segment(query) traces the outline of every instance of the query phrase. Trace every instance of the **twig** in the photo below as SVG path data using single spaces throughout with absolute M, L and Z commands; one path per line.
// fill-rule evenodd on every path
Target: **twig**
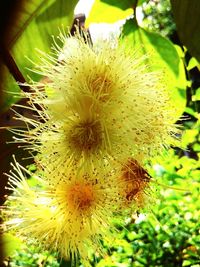
M 31 91 L 29 86 L 25 85 L 27 86 L 22 85 L 26 83 L 26 80 L 18 67 L 15 61 L 10 53 L 6 48 L 2 47 L 1 46 L 0 51 L 1 57 L 4 63 L 7 67 L 14 78 L 19 85 L 19 86 L 22 90 L 22 91 L 26 92 L 30 92 Z

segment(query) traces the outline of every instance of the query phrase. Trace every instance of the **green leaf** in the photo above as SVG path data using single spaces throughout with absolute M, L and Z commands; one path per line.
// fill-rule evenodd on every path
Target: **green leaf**
M 2 252 L 3 250 L 3 257 L 7 257 L 12 256 L 15 251 L 15 250 L 20 248 L 21 245 L 22 247 L 22 243 L 20 239 L 10 234 L 6 233 L 2 235 L 0 246 Z
M 200 101 L 200 88 L 199 88 L 197 89 L 196 90 L 195 95 L 192 96 L 192 101 Z
M 150 1 L 148 0 L 138 0 L 137 5 L 138 6 L 142 5 L 144 3 Z
M 57 36 L 59 32 L 59 28 L 64 27 L 64 29 L 70 28 L 72 24 L 73 20 L 74 9 L 78 1 L 78 0 L 69 1 L 61 0 L 45 0 L 41 1 L 37 0 L 25 1 L 19 13 L 19 18 L 16 22 L 14 26 L 10 30 L 11 32 L 8 37 L 6 41 L 6 47 L 10 49 L 12 55 L 24 77 L 27 79 L 27 75 L 32 76 L 30 77 L 36 79 L 40 78 L 26 69 L 30 68 L 31 69 L 33 65 L 26 57 L 32 60 L 36 63 L 39 61 L 39 57 L 37 55 L 36 48 L 48 53 L 53 41 L 51 36 L 53 35 Z M 2 78 L 4 78 L 4 83 L 2 87 L 6 91 L 8 87 L 13 89 L 9 91 L 15 92 L 19 88 L 15 86 L 13 88 L 11 85 L 11 79 L 9 71 L 4 71 Z M 15 102 L 15 98 L 14 98 L 8 93 L 4 98 L 3 107 L 8 106 L 8 104 Z
M 185 108 L 185 112 L 197 119 L 200 119 L 199 113 L 198 113 L 191 108 L 187 107 Z
M 133 14 L 133 10 L 134 9 L 130 8 L 134 6 L 130 4 L 135 1 L 130 0 L 122 1 L 120 1 L 110 0 L 112 1 L 105 0 L 103 1 L 99 0 L 95 0 L 90 13 L 87 19 L 85 24 L 87 28 L 91 23 L 113 23 L 119 20 L 124 19 Z
M 156 33 L 149 32 L 138 26 L 135 20 L 131 19 L 124 24 L 122 35 L 123 41 L 128 49 L 137 50 L 139 54 L 144 55 L 150 55 L 147 59 L 147 63 L 152 71 L 164 71 L 165 75 L 165 79 L 167 88 L 168 88 L 172 98 L 176 105 L 179 111 L 180 116 L 184 110 L 186 102 L 185 98 L 186 80 L 183 62 L 182 61 L 176 49 L 172 43 L 167 39 Z
M 19 7 L 17 11 L 18 13 L 18 20 L 16 20 L 14 21 L 14 25 L 11 27 L 8 35 L 6 39 L 6 43 L 10 49 L 13 46 L 18 39 L 23 33 L 24 31 L 30 23 L 41 10 L 49 1 L 47 0 L 40 1 L 38 0 L 29 0 L 31 1 L 27 1 L 27 3 L 23 3 L 21 0 L 21 4 Z
M 10 106 L 19 99 L 18 97 L 13 95 L 12 93 L 14 92 L 18 92 L 19 91 L 19 87 L 7 68 L 0 60 L 1 67 L 0 68 L 0 75 L 1 73 L 0 80 L 0 113 L 2 113 L 7 110 L 9 106 Z
M 200 63 L 195 59 L 197 58 L 192 57 L 189 62 L 187 68 L 188 71 L 196 67 L 199 68 L 200 68 Z
M 175 0 L 171 0 L 172 9 L 175 21 L 177 26 L 178 34 L 182 43 L 187 47 L 191 55 L 197 58 L 198 61 L 200 61 L 200 33 L 199 35 L 200 29 L 200 25 L 199 21 L 200 13 L 200 1 L 198 0 L 189 1 Z
M 128 8 L 133 8 L 137 2 L 137 0 L 125 0 L 121 1 L 117 0 L 99 0 L 102 2 L 112 6 L 115 6 L 123 10 L 130 9 Z
M 198 134 L 198 129 L 187 129 L 189 130 L 185 130 L 183 135 L 182 138 L 181 143 L 184 148 L 186 148 L 188 144 L 195 142 L 196 138 Z

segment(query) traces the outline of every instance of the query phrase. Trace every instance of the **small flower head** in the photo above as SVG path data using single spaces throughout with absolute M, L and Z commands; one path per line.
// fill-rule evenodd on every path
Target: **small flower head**
M 148 189 L 150 188 L 150 177 L 146 171 L 139 164 L 135 159 L 131 158 L 129 158 L 122 167 L 121 174 L 119 177 L 119 182 L 123 185 L 122 187 L 121 196 L 122 194 L 124 200 L 123 202 L 123 206 L 127 207 L 127 208 L 132 206 L 132 207 L 137 209 L 140 208 L 144 208 L 146 203 Z
M 116 179 L 111 179 L 112 174 L 98 173 L 95 169 L 92 176 L 88 174 L 84 173 L 77 175 L 73 171 L 69 172 L 64 176 L 58 173 L 59 179 L 56 185 L 51 185 L 38 178 L 39 187 L 31 188 L 26 180 L 23 172 L 27 171 L 17 163 L 14 165 L 15 171 L 9 175 L 9 183 L 14 192 L 9 198 L 16 205 L 8 205 L 4 212 L 6 219 L 5 225 L 10 229 L 17 230 L 18 235 L 27 238 L 33 237 L 43 246 L 58 251 L 61 257 L 75 259 L 80 255 L 84 262 L 87 258 L 89 247 L 101 253 L 100 239 L 105 237 L 109 238 L 113 237 L 109 229 L 114 230 L 110 224 L 114 212 L 116 213 L 120 202 L 120 198 L 117 184 L 115 183 Z

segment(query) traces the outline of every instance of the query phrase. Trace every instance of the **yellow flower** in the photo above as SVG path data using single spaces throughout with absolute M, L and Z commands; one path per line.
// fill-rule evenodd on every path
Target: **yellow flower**
M 48 166 L 51 172 L 57 168 L 65 168 L 76 163 L 78 167 L 89 166 L 95 167 L 121 160 L 133 155 L 136 159 L 137 155 L 148 157 L 153 154 L 158 154 L 164 147 L 173 143 L 173 138 L 178 131 L 173 124 L 176 118 L 176 112 L 168 93 L 162 84 L 161 74 L 150 72 L 143 58 L 138 58 L 136 53 L 128 53 L 117 41 L 114 45 L 104 40 L 92 45 L 87 37 L 83 38 L 84 33 L 77 33 L 75 37 L 60 35 L 60 40 L 66 44 L 62 49 L 55 45 L 54 56 L 42 54 L 42 63 L 37 68 L 36 72 L 46 77 L 49 82 L 32 83 L 33 94 L 26 93 L 33 108 L 38 114 L 38 120 L 29 119 L 21 116 L 22 121 L 34 126 L 34 130 L 29 127 L 28 131 L 22 132 L 23 137 L 21 141 L 30 144 L 29 148 L 38 152 L 37 162 L 44 167 Z
M 117 213 L 117 209 L 121 200 L 120 199 L 118 188 L 112 173 L 98 173 L 95 169 L 92 176 L 86 173 L 76 173 L 72 170 L 64 175 L 57 173 L 59 178 L 56 185 L 51 185 L 36 177 L 39 184 L 32 189 L 27 181 L 24 172 L 28 172 L 22 167 L 17 162 L 14 166 L 15 171 L 11 171 L 9 175 L 9 186 L 13 189 L 13 193 L 8 200 L 9 205 L 5 208 L 6 225 L 8 229 L 17 231 L 18 235 L 25 238 L 34 238 L 43 246 L 51 250 L 58 251 L 61 257 L 66 258 L 72 258 L 73 261 L 80 255 L 83 261 L 87 264 L 88 250 L 90 248 L 101 253 L 100 239 L 105 237 L 112 239 L 112 234 L 115 230 L 110 223 L 114 212 Z
M 65 123 L 61 123 L 56 125 L 49 126 L 46 131 L 42 130 L 39 136 L 40 141 L 38 145 L 34 144 L 37 152 L 39 152 L 36 158 L 36 163 L 43 166 L 44 169 L 50 173 L 49 177 L 52 181 L 52 173 L 56 172 L 59 170 L 63 172 L 69 168 L 82 169 L 82 168 L 88 172 L 92 172 L 93 168 L 102 169 L 111 169 L 114 167 L 111 163 L 115 159 L 123 158 L 125 154 L 127 157 L 131 152 L 122 141 L 126 139 L 121 135 L 118 134 L 118 128 L 108 124 L 106 129 L 101 119 L 94 118 L 89 120 L 81 120 L 75 116 L 66 118 Z M 122 147 L 120 147 L 123 143 L 124 152 L 120 154 Z M 53 177 L 53 182 L 56 180 Z

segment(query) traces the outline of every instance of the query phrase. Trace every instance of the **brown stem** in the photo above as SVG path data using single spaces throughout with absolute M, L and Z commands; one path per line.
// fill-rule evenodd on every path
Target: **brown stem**
M 2 47 L 1 48 L 1 57 L 4 63 L 7 67 L 10 72 L 16 81 L 19 85 L 19 86 L 22 90 L 22 91 L 26 92 L 30 92 L 30 87 L 26 85 L 22 85 L 26 83 L 26 81 L 23 75 L 17 65 L 15 61 L 10 53 L 6 48 Z

